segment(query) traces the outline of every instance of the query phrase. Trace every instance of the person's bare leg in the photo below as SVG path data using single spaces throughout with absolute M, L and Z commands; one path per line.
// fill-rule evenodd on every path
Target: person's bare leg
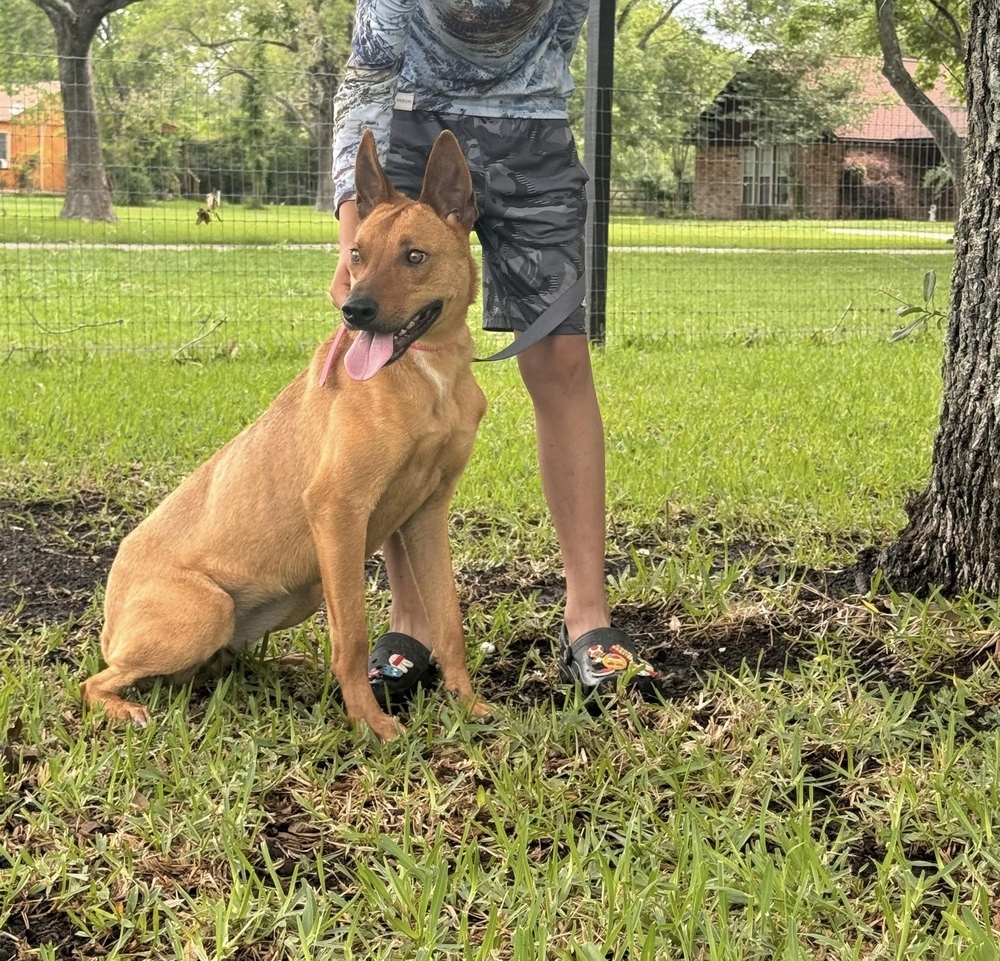
M 399 532 L 392 535 L 383 546 L 391 594 L 390 630 L 408 635 L 420 641 L 428 650 L 432 650 L 436 639 L 431 636 L 426 602 L 421 596 L 411 561 Z
M 587 337 L 583 335 L 550 335 L 516 357 L 535 410 L 538 453 L 543 488 L 562 553 L 566 584 L 565 624 L 571 641 L 593 628 L 610 626 L 610 617 L 605 584 L 605 445 L 602 419 L 593 378 Z

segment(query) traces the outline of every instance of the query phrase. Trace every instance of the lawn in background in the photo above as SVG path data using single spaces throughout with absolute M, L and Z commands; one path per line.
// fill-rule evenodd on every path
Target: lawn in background
M 928 336 L 898 343 L 812 340 L 702 346 L 652 342 L 636 347 L 594 351 L 594 368 L 608 430 L 610 499 L 614 518 L 637 526 L 675 511 L 721 523 L 732 535 L 764 534 L 796 551 L 820 549 L 802 557 L 815 565 L 831 560 L 826 539 L 866 542 L 884 539 L 902 521 L 901 500 L 926 470 L 939 393 L 940 337 Z M 8 363 L 0 385 L 0 460 L 14 490 L 71 492 L 80 485 L 107 489 L 120 499 L 140 477 L 145 498 L 161 494 L 258 415 L 312 355 L 281 349 L 270 355 L 219 352 L 197 361 L 137 355 L 88 357 L 79 362 L 42 356 Z M 475 367 L 490 406 L 455 506 L 462 512 L 490 511 L 500 533 L 533 538 L 522 549 L 547 552 L 552 544 L 540 505 L 531 410 L 513 362 Z M 520 524 L 530 506 L 535 522 Z
M 259 208 L 226 203 L 208 225 L 196 223 L 201 200 L 158 202 L 145 207 L 116 207 L 117 224 L 95 223 L 59 219 L 62 197 L 0 196 L 0 243 L 195 244 L 333 244 L 340 238 L 337 222 L 331 213 L 321 213 L 308 206 L 269 205 Z M 727 221 L 659 220 L 636 216 L 614 216 L 610 228 L 610 244 L 618 246 L 680 246 L 736 248 L 905 249 L 911 248 L 945 250 L 954 228 L 950 223 L 883 220 L 874 221 L 816 220 L 739 222 Z
M 0 301 L 7 309 L 0 317 L 0 351 L 112 348 L 155 349 L 170 353 L 195 344 L 202 351 L 292 348 L 308 350 L 339 322 L 327 294 L 336 256 L 323 250 L 270 247 L 124 250 L 67 246 L 60 248 L 0 249 Z M 610 344 L 663 338 L 691 342 L 763 339 L 785 336 L 888 336 L 898 325 L 896 310 L 901 301 L 920 302 L 925 271 L 934 269 L 944 298 L 952 261 L 951 253 L 880 252 L 661 253 L 613 251 L 609 260 L 608 339 Z

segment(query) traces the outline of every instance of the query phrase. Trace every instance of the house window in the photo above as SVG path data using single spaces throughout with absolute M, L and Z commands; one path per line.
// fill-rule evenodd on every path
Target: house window
M 5 132 L 0 132 L 0 168 L 6 168 L 9 162 L 8 141 L 8 134 Z
M 789 201 L 790 146 L 784 145 L 751 145 L 743 148 L 742 155 L 742 205 L 747 206 L 766 206 L 787 205 Z

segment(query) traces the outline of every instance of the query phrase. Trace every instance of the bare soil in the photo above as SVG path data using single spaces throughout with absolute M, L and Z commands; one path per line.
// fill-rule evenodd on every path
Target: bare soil
M 741 556 L 754 559 L 748 572 L 746 601 L 732 617 L 694 625 L 669 598 L 657 603 L 619 605 L 614 614 L 616 623 L 631 634 L 643 655 L 659 670 L 659 696 L 678 699 L 700 688 L 710 671 L 738 672 L 744 664 L 762 674 L 782 671 L 815 654 L 810 639 L 853 618 L 858 629 L 854 653 L 860 677 L 895 687 L 911 686 L 905 668 L 877 638 L 877 616 L 851 605 L 856 583 L 851 570 L 799 572 L 803 587 L 793 608 L 779 612 L 757 603 L 754 585 L 772 583 L 781 565 L 766 545 L 746 543 L 719 544 L 731 564 Z M 0 643 L 45 624 L 74 626 L 66 635 L 86 641 L 91 633 L 95 642 L 99 620 L 94 603 L 95 591 L 105 580 L 120 539 L 143 515 L 111 502 L 100 492 L 82 491 L 67 500 L 0 501 Z M 528 628 L 514 634 L 505 650 L 485 661 L 477 676 L 485 697 L 536 704 L 553 695 L 550 672 L 525 670 L 524 662 L 534 648 L 545 663 L 551 660 L 552 639 Z M 555 571 L 542 572 L 527 558 L 514 558 L 503 564 L 457 574 L 463 607 L 488 606 L 497 598 L 514 594 L 533 596 L 540 607 L 557 601 L 562 593 L 561 578 Z M 661 530 L 612 537 L 642 551 L 651 562 L 666 554 Z M 615 574 L 635 568 L 629 555 L 610 556 L 608 566 Z M 80 652 L 69 648 L 50 652 L 49 658 L 76 663 Z M 380 559 L 369 560 L 369 573 L 387 587 Z M 948 672 L 966 673 L 972 663 L 947 664 Z

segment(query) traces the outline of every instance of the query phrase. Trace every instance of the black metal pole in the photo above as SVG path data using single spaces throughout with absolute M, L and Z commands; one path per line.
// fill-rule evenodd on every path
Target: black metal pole
M 591 177 L 588 187 L 588 213 L 586 227 L 588 290 L 587 331 L 591 341 L 603 346 L 606 340 L 606 317 L 612 121 L 612 94 L 614 67 L 615 21 L 615 0 L 591 0 L 588 21 L 586 81 L 585 86 L 584 160 Z

